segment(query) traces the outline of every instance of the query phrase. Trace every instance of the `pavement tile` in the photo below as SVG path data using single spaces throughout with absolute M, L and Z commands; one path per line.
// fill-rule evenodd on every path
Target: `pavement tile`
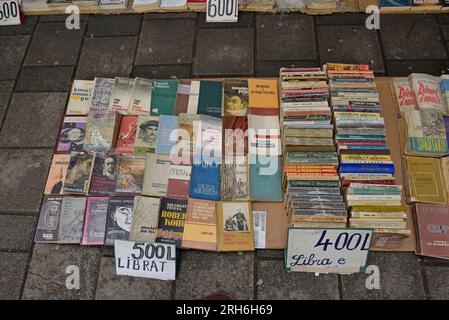
M 0 35 L 18 35 L 31 34 L 33 31 L 36 24 L 38 20 L 38 16 L 25 16 L 24 22 L 20 25 L 8 26 L 2 26 L 0 29 Z
M 369 259 L 367 265 L 375 265 L 379 267 L 380 281 L 380 289 L 376 289 L 368 290 L 365 285 L 367 279 L 371 274 L 360 273 L 349 275 L 342 275 L 343 300 L 377 300 L 381 299 L 396 300 L 425 299 L 425 295 L 418 257 L 412 253 L 370 253 Z
M 449 24 L 449 14 L 439 14 L 437 15 L 440 23 L 443 24 Z
M 387 60 L 392 60 L 439 59 L 446 59 L 447 55 L 437 21 L 435 15 L 414 14 L 396 15 L 387 15 L 382 15 L 380 32 L 386 61 Z
M 16 78 L 21 66 L 22 61 L 26 51 L 28 44 L 30 40 L 31 36 L 26 35 L 24 36 L 0 36 L 0 60 L 2 64 L 2 70 L 0 73 L 0 80 L 7 80 L 11 79 L 13 80 Z
M 187 78 L 191 77 L 191 65 L 170 65 L 164 66 L 160 65 L 158 66 L 135 66 L 132 75 L 134 77 L 141 77 L 151 79 L 167 79 L 171 77 L 175 77 L 179 79 Z
M 439 266 L 441 267 L 426 266 L 425 270 L 430 297 L 433 300 L 449 300 L 449 266 L 443 267 Z
M 324 274 L 317 276 L 313 273 L 291 272 L 289 273 L 285 271 L 285 261 L 259 261 L 257 273 L 257 299 L 262 300 L 274 299 L 275 300 L 302 300 L 306 299 L 321 300 L 334 300 L 339 299 L 338 280 L 337 275 L 326 275 Z
M 0 188 L 0 211 L 17 213 L 26 212 L 39 213 L 43 191 L 47 177 L 48 170 L 51 162 L 52 150 L 29 149 L 23 150 L 11 150 L 1 149 L 0 154 Z
M 256 250 L 257 257 L 263 259 L 265 258 L 284 259 L 284 250 L 280 250 L 264 249 L 259 249 L 261 250 Z
M 67 93 L 14 93 L 12 99 L 3 127 L 0 133 L 0 146 L 54 147 L 59 128 L 64 111 L 67 97 Z
M 365 25 L 366 18 L 370 15 L 363 13 L 337 13 L 335 14 L 321 15 L 316 17 L 316 22 L 318 26 L 340 26 L 361 25 Z
M 85 39 L 78 66 L 76 76 L 77 79 L 92 79 L 95 77 L 110 77 L 112 78 L 118 76 L 127 77 L 131 74 L 134 55 L 137 42 L 137 37 L 107 37 L 103 38 L 91 38 Z
M 8 215 L 0 215 L 0 250 L 22 250 L 26 251 L 30 250 L 32 245 L 36 226 L 37 224 L 37 216 L 30 216 Z
M 236 28 L 234 29 L 199 29 L 197 33 L 197 42 L 195 60 L 193 70 L 193 74 L 197 76 L 226 75 L 227 76 L 248 75 L 252 75 L 254 71 L 254 32 L 252 28 Z
M 257 60 L 262 60 L 266 61 L 275 60 L 315 60 L 317 57 L 313 21 L 313 16 L 302 14 L 290 14 L 288 15 L 258 15 L 256 24 L 257 38 Z
M 89 22 L 87 33 L 88 36 L 125 36 L 138 35 L 140 29 L 142 17 L 140 14 L 128 14 L 124 15 L 94 15 Z
M 80 299 L 85 300 L 94 298 L 94 293 L 97 276 L 97 271 L 100 258 L 100 253 L 101 249 L 97 247 L 74 245 L 66 245 L 44 244 L 39 243 L 34 246 L 32 258 L 26 280 L 22 299 L 33 300 L 46 299 L 50 300 L 61 299 Z M 66 280 L 70 280 L 68 277 L 75 274 L 66 272 L 68 266 L 75 266 L 79 268 L 79 289 L 68 289 L 66 286 Z
M 14 253 L 0 252 L 0 300 L 18 300 L 20 297 L 20 292 L 24 278 L 28 259 L 28 254 L 24 253 Z
M 57 22 L 65 22 L 69 16 L 70 15 L 62 15 L 64 14 L 56 15 L 51 14 L 49 15 L 41 15 L 39 21 L 40 23 Z M 86 21 L 89 19 L 89 15 L 83 14 L 81 15 L 80 16 L 80 20 L 81 22 Z
M 195 21 L 192 19 L 166 19 L 162 20 L 144 20 L 141 32 L 139 45 L 137 50 L 136 65 L 184 64 L 192 62 L 192 56 L 195 33 Z
M 75 29 L 71 30 L 66 29 L 65 23 L 39 23 L 35 31 L 24 65 L 27 66 L 35 66 L 76 65 L 78 55 L 86 24 L 87 23 L 81 23 L 79 31 Z
M 258 77 L 278 77 L 279 75 L 280 68 L 285 67 L 302 67 L 306 68 L 315 67 L 321 67 L 317 60 L 313 61 L 256 61 L 256 70 L 255 75 Z
M 236 299 L 242 299 L 246 300 L 253 299 L 254 257 L 254 253 L 219 253 L 189 250 L 185 250 L 181 252 L 179 260 L 179 270 L 177 274 L 175 299 L 199 299 L 208 295 L 219 292 L 224 292 L 232 296 Z
M 367 64 L 377 73 L 385 73 L 381 51 L 376 31 L 367 29 L 363 26 L 323 26 L 318 28 L 318 36 L 321 64 L 330 62 L 341 63 L 352 63 Z
M 177 13 L 159 13 L 153 12 L 155 13 L 148 13 L 144 14 L 144 19 L 146 20 L 150 20 L 177 19 L 196 19 L 197 17 L 197 13 L 193 12 Z
M 1 123 L 4 115 L 7 109 L 8 104 L 10 96 L 12 92 L 14 85 L 14 81 L 0 81 L 0 129 L 1 127 Z
M 101 261 L 101 268 L 96 293 L 96 299 L 99 300 L 152 300 L 170 300 L 172 281 L 167 281 L 152 279 L 141 278 L 126 276 L 117 276 L 115 266 L 115 258 L 105 258 L 103 257 Z
M 255 15 L 253 12 L 239 12 L 238 21 L 239 22 L 225 23 L 207 23 L 206 20 L 206 14 L 204 13 L 199 13 L 198 20 L 198 28 L 227 28 L 250 27 L 254 27 Z
M 426 61 L 386 61 L 385 63 L 387 71 L 387 76 L 405 77 L 412 73 L 425 73 L 434 75 L 439 76 L 443 73 L 449 73 L 449 60 L 428 60 Z
M 443 34 L 443 38 L 447 41 L 449 41 L 449 25 L 443 25 L 441 26 Z
M 45 66 L 41 67 L 24 67 L 21 71 L 14 91 L 34 91 L 57 92 L 65 92 L 70 90 L 70 84 L 74 68 L 70 66 L 48 67 Z

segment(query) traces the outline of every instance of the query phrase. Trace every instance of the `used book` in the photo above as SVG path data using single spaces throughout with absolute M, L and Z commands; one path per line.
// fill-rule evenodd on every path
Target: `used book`
M 155 242 L 157 236 L 157 232 L 159 217 L 160 202 L 161 202 L 160 198 L 149 197 L 141 196 L 136 196 L 134 199 L 132 224 L 129 239 L 135 241 Z
M 156 143 L 157 139 L 159 122 L 159 117 L 149 116 L 139 116 L 137 124 L 137 130 L 135 138 L 134 147 L 134 153 L 142 155 L 146 153 L 153 153 L 156 147 Z
M 131 227 L 133 216 L 133 207 L 134 197 L 110 197 L 108 201 L 107 218 L 106 228 L 105 235 L 105 241 L 104 245 L 109 246 L 113 246 L 115 240 L 128 240 L 131 229 Z
M 93 164 L 95 158 L 95 154 L 91 153 L 83 152 L 72 152 L 70 156 L 69 164 L 67 170 L 64 182 L 63 190 L 64 194 L 76 194 L 83 195 L 87 194 L 89 190 L 90 180 L 92 174 Z
M 54 154 L 48 175 L 46 185 L 44 191 L 44 195 L 56 195 L 63 194 L 63 188 L 68 166 L 69 166 L 70 156 L 69 154 Z
M 158 237 L 156 238 L 156 242 L 164 243 L 175 244 L 177 248 L 181 247 L 183 234 L 187 208 L 187 200 L 174 199 L 166 198 L 162 198 L 161 200 L 159 220 L 158 231 Z
M 145 162 L 145 170 L 144 174 L 142 194 L 147 196 L 162 197 L 166 197 L 170 174 L 170 170 L 171 166 L 170 157 L 167 155 L 151 154 L 147 154 Z
M 186 218 L 184 228 L 182 243 L 182 248 L 196 249 L 201 250 L 217 251 L 217 225 L 216 206 L 216 202 L 212 201 L 189 198 L 188 201 Z
M 115 80 L 108 78 L 95 78 L 94 80 L 92 94 L 90 101 L 90 107 L 89 112 L 103 112 L 108 111 L 111 98 Z
M 87 121 L 87 117 L 69 116 L 64 118 L 61 131 L 59 135 L 58 140 L 56 151 L 61 153 L 75 151 L 83 151 L 83 147 L 86 130 Z
M 90 106 L 90 102 L 94 81 L 82 80 L 74 80 L 72 87 L 70 96 L 69 101 L 67 106 L 66 115 L 86 115 L 89 111 Z
M 87 201 L 85 217 L 82 240 L 81 244 L 86 245 L 103 245 L 104 243 L 106 226 L 108 206 L 108 197 L 88 197 Z

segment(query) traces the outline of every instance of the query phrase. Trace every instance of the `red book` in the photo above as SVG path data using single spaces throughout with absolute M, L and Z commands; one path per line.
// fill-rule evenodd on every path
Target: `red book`
M 138 116 L 123 116 L 122 118 L 119 132 L 116 147 L 116 153 L 125 154 L 133 154 L 134 150 L 134 144 L 136 132 L 137 128 Z
M 179 199 L 188 199 L 189 189 L 190 186 L 191 166 L 181 165 L 176 165 L 172 164 L 170 168 L 169 181 L 168 179 L 167 196 L 168 198 Z

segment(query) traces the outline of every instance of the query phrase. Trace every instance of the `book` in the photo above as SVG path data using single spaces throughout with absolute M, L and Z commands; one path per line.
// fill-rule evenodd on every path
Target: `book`
M 58 243 L 68 243 L 79 244 L 82 238 L 83 230 L 84 215 L 86 206 L 86 197 L 73 197 L 67 196 L 63 198 L 59 224 L 58 235 Z
M 248 106 L 249 108 L 248 113 L 255 115 L 279 115 L 278 86 L 277 80 L 257 79 L 248 79 L 248 88 L 249 102 Z
M 46 196 L 43 200 L 41 208 L 38 222 L 34 242 L 56 242 L 58 238 L 58 231 L 60 215 L 62 205 L 63 197 L 59 196 Z
M 128 114 L 135 115 L 140 115 L 147 116 L 150 114 L 151 106 L 152 84 L 152 80 L 141 78 L 136 78 L 134 84 L 132 91 L 132 94 L 128 108 Z
M 445 113 L 448 117 L 449 115 L 449 75 L 446 75 L 444 74 L 440 76 L 440 87 L 445 107 Z M 449 0 L 444 0 L 447 2 L 445 6 L 445 8 L 449 10 Z
M 443 175 L 443 180 L 445 188 L 446 194 L 446 200 L 449 201 L 449 157 L 444 157 L 440 159 L 442 173 Z
M 119 161 L 120 158 L 118 154 L 103 154 L 97 153 L 94 161 L 92 174 L 90 184 L 89 195 L 113 195 L 116 191 L 118 175 Z
M 134 241 L 155 242 L 157 235 L 158 222 L 159 220 L 160 199 L 152 197 L 136 196 L 134 199 L 133 212 L 133 216 L 130 235 L 129 239 Z
M 121 118 L 120 119 L 120 114 L 114 111 L 107 111 L 105 112 L 90 112 L 87 118 L 86 134 L 85 137 L 83 147 L 85 151 L 89 151 L 106 152 L 115 147 L 118 132 Z
M 197 80 L 192 80 L 190 86 L 189 93 L 189 97 L 187 110 L 187 114 L 197 114 L 198 108 L 199 97 L 200 91 L 200 87 L 201 81 Z
M 56 151 L 61 153 L 73 151 L 83 151 L 84 138 L 86 133 L 87 117 L 69 116 L 64 118 L 61 130 L 59 134 L 57 144 Z
M 145 168 L 143 185 L 142 194 L 147 196 L 162 197 L 166 197 L 167 195 L 168 182 L 170 173 L 170 166 L 171 168 L 170 157 L 167 155 L 151 154 L 147 154 L 145 161 Z
M 99 78 L 95 77 L 94 81 L 89 112 L 106 112 L 109 108 L 110 101 L 112 96 L 112 92 L 114 85 L 115 79 L 105 78 Z
M 121 122 L 117 137 L 116 148 L 115 152 L 121 154 L 134 154 L 134 145 L 136 138 L 137 126 L 138 120 L 138 116 L 126 115 L 121 118 Z
M 248 151 L 250 155 L 277 156 L 282 154 L 281 145 L 281 141 L 279 122 L 279 118 L 276 116 L 269 116 L 249 114 L 248 117 Z
M 90 106 L 90 102 L 94 81 L 82 80 L 74 80 L 71 91 L 66 111 L 66 115 L 86 115 L 89 111 Z
M 137 126 L 137 131 L 135 139 L 134 148 L 134 153 L 137 154 L 142 155 L 146 153 L 153 153 L 155 149 L 157 140 L 159 121 L 159 117 L 147 116 L 139 116 Z
M 189 197 L 198 199 L 211 200 L 220 200 L 220 165 L 216 163 L 208 163 L 204 162 L 198 163 L 194 163 L 192 166 L 190 183 L 189 192 Z
M 187 113 L 189 101 L 190 89 L 192 80 L 180 80 L 179 82 L 177 94 L 175 107 L 174 114 L 178 115 L 182 113 Z
M 128 240 L 131 229 L 131 227 L 133 216 L 133 207 L 134 197 L 110 197 L 108 201 L 107 218 L 105 237 L 105 246 L 113 246 L 115 240 Z
M 161 200 L 159 220 L 158 231 L 158 235 L 155 242 L 175 244 L 178 249 L 181 245 L 187 208 L 187 200 L 174 199 L 166 198 L 162 198 Z
M 132 92 L 134 85 L 135 79 L 126 78 L 120 77 L 116 77 L 115 80 L 109 107 L 110 110 L 115 111 L 122 113 L 127 114 L 129 105 L 132 97 Z
M 216 202 L 212 201 L 189 198 L 188 201 L 187 210 L 182 242 L 182 248 L 213 251 L 217 251 L 217 225 L 216 206 Z
M 223 88 L 223 84 L 221 81 L 217 81 L 201 80 L 200 83 L 199 96 L 198 101 L 197 112 L 195 113 L 221 118 L 222 114 L 222 107 L 223 99 L 222 94 Z
M 92 174 L 93 164 L 95 158 L 95 154 L 91 153 L 83 152 L 72 152 L 70 155 L 69 164 L 67 170 L 63 187 L 64 194 L 78 194 L 83 195 L 87 194 L 89 190 L 90 180 Z
M 251 206 L 250 202 L 217 202 L 217 209 L 218 233 L 218 251 L 254 251 L 254 244 L 253 223 Z
M 408 110 L 417 110 L 418 108 L 415 98 L 414 93 L 407 78 L 393 78 L 393 84 L 396 97 L 400 113 Z M 409 0 L 380 0 L 386 2 L 391 3 L 394 8 L 394 3 L 401 4 L 399 3 L 409 2 Z M 402 8 L 402 6 L 395 6 L 398 8 Z
M 177 141 L 177 136 L 178 136 L 177 132 L 178 126 L 178 116 L 170 115 L 160 115 L 159 120 L 158 131 L 156 141 L 155 153 L 160 154 L 170 154 L 174 145 Z
M 170 164 L 170 170 L 167 189 L 167 197 L 175 199 L 187 199 L 189 192 L 190 182 L 192 167 L 189 165 L 178 165 Z
M 70 154 L 54 154 L 52 160 L 44 191 L 44 195 L 58 195 L 63 194 L 63 190 L 64 182 L 66 175 L 70 159 Z
M 231 159 L 235 156 L 242 156 L 247 155 L 248 151 L 248 122 L 247 117 L 239 116 L 228 116 L 224 115 L 223 118 L 223 148 L 225 159 Z
M 417 73 L 413 73 L 409 75 L 409 80 L 411 87 L 413 90 L 418 107 L 421 110 L 430 110 L 444 112 L 443 100 L 442 99 L 440 87 L 440 80 L 438 77 L 425 74 Z M 439 0 L 413 0 L 413 5 L 416 6 L 416 1 L 434 1 L 439 2 Z
M 221 200 L 227 201 L 236 200 L 248 200 L 249 195 L 248 170 L 248 165 L 246 157 L 236 157 L 230 162 L 224 162 L 221 166 Z
M 381 12 L 394 12 L 399 11 L 406 10 L 411 8 L 411 1 L 409 0 L 380 0 L 380 4 L 379 2 Z
M 246 116 L 248 111 L 249 96 L 248 93 L 248 80 L 234 79 L 225 79 L 224 86 L 223 116 Z
M 81 243 L 83 245 L 104 245 L 106 223 L 107 219 L 108 203 L 108 197 L 88 197 L 87 200 L 85 218 L 83 230 L 83 237 Z
M 99 6 L 101 9 L 108 10 L 119 9 L 123 9 L 127 7 L 127 0 L 100 0 L 99 2 Z
M 134 11 L 139 12 L 145 12 L 150 10 L 159 8 L 160 4 L 160 0 L 137 0 L 133 1 L 133 7 Z
M 206 115 L 198 115 L 198 121 L 193 121 L 193 161 L 197 161 L 198 163 L 201 161 L 217 163 L 221 162 L 222 156 L 222 120 L 223 119 Z
M 252 201 L 269 201 L 271 202 L 282 201 L 281 176 L 281 166 L 279 156 L 262 157 L 264 156 L 255 156 L 249 155 L 249 182 L 250 180 L 249 189 L 249 196 Z
M 168 115 L 172 115 L 174 112 L 176 101 L 177 93 L 179 82 L 178 80 L 153 80 L 153 87 L 151 101 L 151 116 Z
M 412 5 L 413 3 L 412 10 L 437 10 L 441 8 L 442 6 L 440 0 L 412 0 Z
M 145 162 L 145 157 L 141 156 L 127 155 L 121 155 L 119 163 L 119 166 L 117 182 L 116 193 L 123 194 L 127 194 L 138 195 L 142 193 L 143 182 L 144 178 Z

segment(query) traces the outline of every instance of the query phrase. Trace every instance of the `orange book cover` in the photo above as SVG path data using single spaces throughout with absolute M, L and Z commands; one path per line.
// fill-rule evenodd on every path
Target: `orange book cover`
M 257 79 L 248 79 L 249 99 L 249 113 L 259 115 L 279 115 L 278 81 L 277 80 Z
M 70 158 L 70 154 L 55 154 L 53 157 L 45 188 L 44 193 L 46 195 L 54 194 L 53 195 L 59 194 L 63 194 L 63 186 Z

